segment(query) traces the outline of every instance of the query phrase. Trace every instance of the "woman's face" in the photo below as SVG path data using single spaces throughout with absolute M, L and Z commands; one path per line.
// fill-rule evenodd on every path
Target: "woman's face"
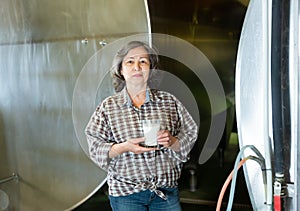
M 150 67 L 150 62 L 148 54 L 144 47 L 141 46 L 130 50 L 128 53 L 124 58 L 122 64 L 121 74 L 123 75 L 127 85 L 131 84 L 132 85 L 138 86 L 139 85 L 146 85 L 149 77 Z

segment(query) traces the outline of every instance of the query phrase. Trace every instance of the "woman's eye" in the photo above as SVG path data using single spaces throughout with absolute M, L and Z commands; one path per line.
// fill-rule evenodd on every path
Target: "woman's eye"
M 144 64 L 149 64 L 149 61 L 146 59 L 144 59 L 139 61 L 141 62 L 139 63 Z
M 124 62 L 126 63 L 125 64 L 129 65 L 134 63 L 134 61 L 132 60 L 128 60 Z

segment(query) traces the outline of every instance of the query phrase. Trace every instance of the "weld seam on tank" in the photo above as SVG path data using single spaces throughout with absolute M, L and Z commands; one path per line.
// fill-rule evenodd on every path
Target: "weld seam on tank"
M 2 179 L 0 179 L 0 184 L 3 184 L 8 182 L 14 180 L 18 181 L 19 179 L 19 178 L 18 174 L 14 173 L 13 172 L 12 176 L 7 177 Z

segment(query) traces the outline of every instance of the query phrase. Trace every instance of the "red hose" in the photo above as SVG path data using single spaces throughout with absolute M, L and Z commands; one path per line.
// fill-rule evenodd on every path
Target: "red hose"
M 220 211 L 222 203 L 223 198 L 226 190 L 229 184 L 232 179 L 234 171 L 233 169 L 227 178 L 223 186 L 219 195 L 218 201 L 217 204 L 216 211 Z M 248 158 L 245 158 L 239 162 L 238 168 L 237 170 L 250 158 L 246 157 Z

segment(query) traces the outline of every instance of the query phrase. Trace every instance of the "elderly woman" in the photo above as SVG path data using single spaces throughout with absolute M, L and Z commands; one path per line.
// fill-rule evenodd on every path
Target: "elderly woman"
M 95 110 L 86 128 L 86 132 L 89 148 L 90 157 L 101 168 L 108 171 L 107 180 L 109 188 L 109 196 L 112 209 L 117 211 L 170 210 L 174 211 L 181 210 L 178 192 L 178 180 L 181 174 L 183 163 L 189 159 L 189 154 L 197 138 L 198 128 L 191 116 L 181 102 L 173 94 L 149 88 L 149 82 L 158 64 L 158 55 L 156 51 L 145 43 L 137 41 L 131 41 L 117 52 L 112 65 L 111 72 L 116 93 L 103 101 Z M 144 119 L 158 119 L 160 123 L 160 129 L 157 134 L 157 147 L 146 147 L 140 144 L 145 141 L 142 124 Z

